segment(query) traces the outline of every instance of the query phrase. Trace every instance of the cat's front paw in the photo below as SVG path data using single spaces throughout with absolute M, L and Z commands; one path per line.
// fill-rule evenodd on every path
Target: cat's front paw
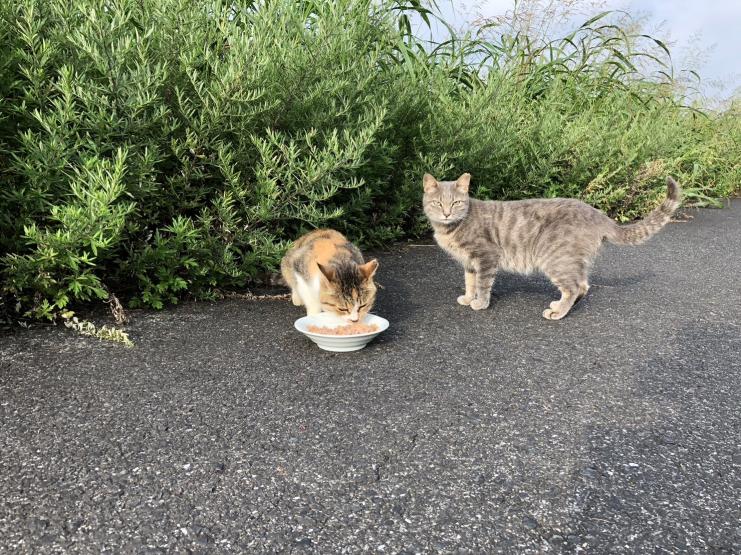
M 461 305 L 466 306 L 470 305 L 474 299 L 475 298 L 464 295 L 460 295 L 462 296 L 457 297 L 457 302 Z
M 470 302 L 470 307 L 475 310 L 482 310 L 488 308 L 489 304 L 489 301 L 480 299 L 475 299 Z

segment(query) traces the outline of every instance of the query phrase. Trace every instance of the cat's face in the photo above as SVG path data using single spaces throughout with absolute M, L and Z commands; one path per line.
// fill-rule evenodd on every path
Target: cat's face
M 465 173 L 455 181 L 438 181 L 429 174 L 425 174 L 423 180 L 424 189 L 423 204 L 424 212 L 431 222 L 439 224 L 453 224 L 465 218 L 469 209 L 469 197 L 468 193 L 471 174 Z
M 337 315 L 351 322 L 362 321 L 363 317 L 372 309 L 376 296 L 376 287 L 373 278 L 378 267 L 378 261 L 374 259 L 362 265 L 355 264 L 351 262 L 337 266 L 328 267 L 320 264 L 319 268 L 326 279 L 325 286 L 321 288 L 320 298 L 323 310 Z

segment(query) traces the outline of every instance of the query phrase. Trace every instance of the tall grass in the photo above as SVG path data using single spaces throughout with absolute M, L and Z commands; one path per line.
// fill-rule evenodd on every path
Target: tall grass
M 471 171 L 478 196 L 506 199 L 539 196 L 578 196 L 624 221 L 640 215 L 660 200 L 664 175 L 673 174 L 683 182 L 691 202 L 709 203 L 736 192 L 741 174 L 738 113 L 704 114 L 673 97 L 669 56 L 657 59 L 665 74 L 644 75 L 638 70 L 636 40 L 598 16 L 558 42 L 536 42 L 523 35 L 498 35 L 485 26 L 477 34 L 430 45 L 412 33 L 411 17 L 439 17 L 418 2 L 360 0 L 240 2 L 207 0 L 20 0 L 0 5 L 0 184 L 0 263 L 6 307 L 40 318 L 52 318 L 72 304 L 107 298 L 112 291 L 132 304 L 161 307 L 187 294 L 208 299 L 224 289 L 240 288 L 275 266 L 291 239 L 314 226 L 333 226 L 363 244 L 383 244 L 426 230 L 419 211 L 420 177 L 425 170 L 444 177 Z

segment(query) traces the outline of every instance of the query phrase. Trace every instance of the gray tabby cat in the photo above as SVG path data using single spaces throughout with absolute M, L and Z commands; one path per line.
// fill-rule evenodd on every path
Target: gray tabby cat
M 424 174 L 424 211 L 432 226 L 437 244 L 465 267 L 465 294 L 457 298 L 458 303 L 479 310 L 489 307 L 491 290 L 498 269 L 526 274 L 541 270 L 560 291 L 561 297 L 542 312 L 545 319 L 558 320 L 566 316 L 574 304 L 588 292 L 588 272 L 604 240 L 621 245 L 636 245 L 644 242 L 660 230 L 669 220 L 679 205 L 682 190 L 671 177 L 667 179 L 668 195 L 661 205 L 640 222 L 620 226 L 602 212 L 576 199 L 538 199 L 515 201 L 482 201 L 468 197 L 470 174 L 464 173 L 457 181 L 439 182 L 429 174 Z

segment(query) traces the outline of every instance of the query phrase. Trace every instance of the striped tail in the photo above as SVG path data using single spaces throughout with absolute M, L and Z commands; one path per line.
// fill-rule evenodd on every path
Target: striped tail
M 635 223 L 624 225 L 613 224 L 605 235 L 607 240 L 617 245 L 637 245 L 645 242 L 659 231 L 667 223 L 680 204 L 681 194 L 681 188 L 673 178 L 667 177 L 667 197 L 662 204 L 643 219 Z
M 288 284 L 283 277 L 280 272 L 275 272 L 268 274 L 265 280 L 266 284 L 272 286 L 289 287 Z

